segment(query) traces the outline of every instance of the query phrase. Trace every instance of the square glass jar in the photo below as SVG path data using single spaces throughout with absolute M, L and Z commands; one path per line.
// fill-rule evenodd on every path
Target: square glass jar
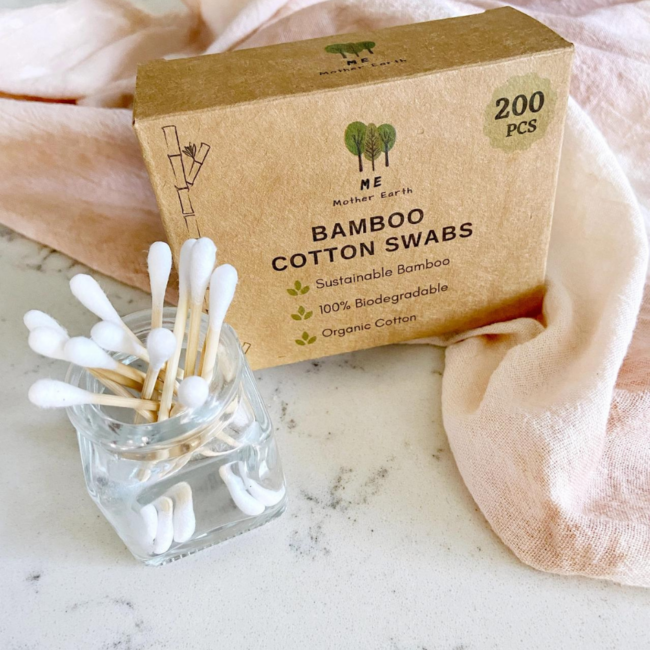
M 134 556 L 148 565 L 159 565 L 182 557 L 262 525 L 280 515 L 286 507 L 286 488 L 271 421 L 234 330 L 225 324 L 220 339 L 217 364 L 206 404 L 196 409 L 186 410 L 162 422 L 133 424 L 133 411 L 93 405 L 72 406 L 66 411 L 77 432 L 85 480 L 90 495 Z M 105 390 L 95 377 L 83 368 L 71 365 L 67 377 L 68 383 L 95 392 Z M 151 311 L 143 311 L 126 316 L 123 320 L 144 344 L 151 326 Z M 147 369 L 139 359 L 116 353 L 116 359 L 140 369 Z M 176 309 L 165 308 L 163 326 L 172 330 Z M 204 315 L 201 327 L 201 346 L 209 323 Z

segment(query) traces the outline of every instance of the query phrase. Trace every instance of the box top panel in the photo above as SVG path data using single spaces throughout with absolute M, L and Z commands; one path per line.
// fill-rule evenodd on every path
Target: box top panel
M 138 67 L 134 120 L 138 121 L 191 111 L 220 108 L 299 94 L 321 92 L 362 84 L 370 84 L 447 70 L 469 65 L 481 65 L 573 47 L 568 42 L 534 19 L 509 7 L 505 7 L 474 15 L 402 26 L 371 32 L 340 35 L 218 54 L 166 61 L 157 60 Z

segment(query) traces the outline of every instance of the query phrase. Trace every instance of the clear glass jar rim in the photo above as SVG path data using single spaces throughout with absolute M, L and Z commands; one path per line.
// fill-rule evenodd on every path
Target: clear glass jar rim
M 234 330 L 228 325 L 224 323 L 220 337 L 220 342 L 229 355 L 232 355 L 234 363 L 232 380 L 228 381 L 225 390 L 221 389 L 215 394 L 214 389 L 218 388 L 222 377 L 221 373 L 216 373 L 210 388 L 210 396 L 204 405 L 200 407 L 160 422 L 139 424 L 130 424 L 113 418 L 100 407 L 93 405 L 77 405 L 66 408 L 69 419 L 78 433 L 92 440 L 123 451 L 177 444 L 180 438 L 190 437 L 220 417 L 235 397 L 242 378 L 243 366 L 245 361 L 240 343 Z M 66 381 L 76 386 L 80 386 L 93 376 L 86 369 L 71 364 L 66 375 Z M 123 317 L 124 322 L 129 326 L 142 319 L 151 318 L 151 310 L 142 310 Z M 173 319 L 176 313 L 176 308 L 167 308 L 163 309 L 163 320 Z M 208 320 L 207 314 L 203 314 L 202 328 L 207 328 Z M 125 355 L 111 354 L 118 359 Z

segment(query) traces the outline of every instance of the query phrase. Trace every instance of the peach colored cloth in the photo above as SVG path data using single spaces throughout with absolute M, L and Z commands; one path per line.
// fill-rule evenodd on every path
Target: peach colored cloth
M 441 343 L 448 345 L 442 395 L 444 422 L 461 475 L 493 529 L 521 560 L 542 570 L 612 579 L 623 583 L 650 586 L 650 291 L 646 296 L 636 325 L 647 275 L 647 228 L 650 200 L 650 122 L 647 95 L 650 84 L 650 10 L 647 3 L 568 0 L 549 2 L 519 0 L 514 3 L 576 43 L 575 67 L 556 206 L 548 274 L 548 293 L 541 317 L 496 324 Z M 136 64 L 150 58 L 184 56 L 446 17 L 500 5 L 489 0 L 386 0 L 318 3 L 314 0 L 190 1 L 175 12 L 153 15 L 134 8 L 123 0 L 73 0 L 67 3 L 0 12 L 0 110 L 0 221 L 26 235 L 58 249 L 96 269 L 143 288 L 147 285 L 141 252 L 162 234 L 155 203 L 131 128 L 130 107 Z

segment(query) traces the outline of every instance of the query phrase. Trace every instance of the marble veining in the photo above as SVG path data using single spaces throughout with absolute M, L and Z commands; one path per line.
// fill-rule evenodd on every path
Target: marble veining
M 66 283 L 86 267 L 0 227 L 1 314 L 3 389 L 1 394 L 3 465 L 0 475 L 0 649 L 5 650 L 122 650 L 303 649 L 474 650 L 487 648 L 650 649 L 650 592 L 587 579 L 543 574 L 521 564 L 492 532 L 461 481 L 443 429 L 440 405 L 444 352 L 431 347 L 399 346 L 364 351 L 255 373 L 271 413 L 288 481 L 289 505 L 283 517 L 256 531 L 159 569 L 137 565 L 85 493 L 75 435 L 63 412 L 35 410 L 26 400 L 27 387 L 39 376 L 64 377 L 64 365 L 37 357 L 28 349 L 21 315 L 34 306 L 48 310 L 74 334 L 87 333 L 96 319 L 74 302 Z M 93 273 L 123 314 L 148 307 L 148 296 Z

